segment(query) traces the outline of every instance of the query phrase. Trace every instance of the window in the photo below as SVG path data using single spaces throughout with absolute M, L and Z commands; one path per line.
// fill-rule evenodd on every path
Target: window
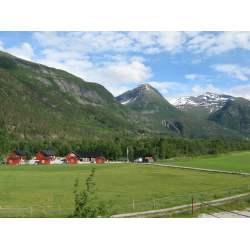
M 101 160 L 99 160 L 99 163 L 101 163 Z
M 74 162 L 73 158 L 72 160 L 71 158 L 71 162 Z
M 10 160 L 9 163 L 12 163 L 12 160 Z
M 42 160 L 42 163 L 45 163 L 45 160 Z

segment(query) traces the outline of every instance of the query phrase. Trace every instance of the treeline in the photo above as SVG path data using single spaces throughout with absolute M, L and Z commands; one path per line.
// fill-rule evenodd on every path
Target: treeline
M 162 138 L 138 138 L 120 139 L 117 135 L 115 139 L 109 138 L 111 139 L 73 140 L 61 139 L 30 140 L 22 139 L 18 141 L 11 141 L 11 139 L 2 135 L 0 138 L 0 145 L 1 143 L 1 139 L 5 146 L 4 154 L 10 153 L 17 149 L 26 149 L 34 156 L 41 151 L 51 149 L 58 155 L 56 156 L 64 157 L 72 151 L 100 151 L 105 158 L 118 160 L 121 157 L 127 157 L 127 146 L 129 150 L 129 159 L 132 160 L 139 157 L 143 157 L 152 156 L 155 160 L 160 159 L 165 159 L 182 156 L 195 157 L 205 155 L 214 155 L 236 151 L 250 150 L 250 141 L 244 140 L 199 140 L 179 139 L 160 137 Z M 1 150 L 2 159 L 4 158 Z

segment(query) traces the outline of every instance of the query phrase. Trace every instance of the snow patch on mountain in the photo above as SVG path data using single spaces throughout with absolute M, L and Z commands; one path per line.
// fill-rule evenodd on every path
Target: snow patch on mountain
M 169 101 L 171 104 L 177 108 L 182 109 L 191 109 L 195 107 L 201 107 L 208 108 L 210 109 L 210 113 L 215 111 L 223 107 L 228 101 L 236 99 L 237 98 L 232 96 L 221 94 L 217 94 L 206 92 L 205 94 L 197 96 L 184 96 L 180 98 Z

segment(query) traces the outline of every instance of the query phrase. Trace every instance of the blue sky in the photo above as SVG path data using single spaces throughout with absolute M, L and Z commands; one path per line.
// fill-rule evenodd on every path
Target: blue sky
M 184 95 L 197 95 L 207 92 L 229 94 L 235 96 L 239 96 L 250 99 L 250 32 L 239 31 L 233 32 L 228 31 L 222 32 L 209 32 L 151 31 L 122 31 L 106 32 L 102 31 L 72 32 L 44 32 L 0 31 L 0 50 L 24 59 L 67 71 L 88 81 L 100 83 L 104 86 L 115 96 L 119 95 L 143 83 L 148 83 L 160 91 L 163 96 L 169 101 Z

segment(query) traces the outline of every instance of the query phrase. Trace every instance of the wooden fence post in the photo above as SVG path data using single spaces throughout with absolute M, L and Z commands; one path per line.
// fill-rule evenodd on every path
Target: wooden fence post
M 155 209 L 155 201 L 153 197 L 153 201 L 154 207 Z
M 175 202 L 174 199 L 174 195 L 173 198 L 173 204 Z

